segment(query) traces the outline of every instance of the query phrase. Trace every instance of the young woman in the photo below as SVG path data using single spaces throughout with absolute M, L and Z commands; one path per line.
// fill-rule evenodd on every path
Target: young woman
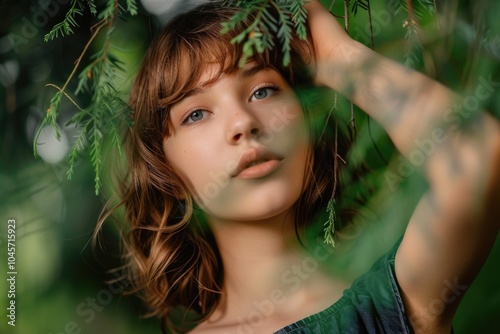
M 197 8 L 174 19 L 153 42 L 143 62 L 130 98 L 135 123 L 128 137 L 130 168 L 122 197 L 130 227 L 127 245 L 132 281 L 153 314 L 161 318 L 164 330 L 198 333 L 382 333 L 450 333 L 453 316 L 464 293 L 480 269 L 494 242 L 499 229 L 500 169 L 500 123 L 483 111 L 468 115 L 467 126 L 459 126 L 460 115 L 450 113 L 453 103 L 461 99 L 439 83 L 378 55 L 350 38 L 326 9 L 317 0 L 307 4 L 310 38 L 308 42 L 293 39 L 291 65 L 284 67 L 279 49 L 256 54 L 241 68 L 242 47 L 229 41 L 246 27 L 241 26 L 222 36 L 220 26 L 239 10 L 216 3 Z M 327 274 L 331 256 L 342 253 L 342 244 L 334 249 L 320 242 L 303 242 L 304 235 L 314 228 L 314 218 L 342 202 L 343 184 L 339 181 L 349 143 L 348 137 L 340 132 L 341 124 L 325 110 L 299 100 L 297 91 L 314 83 L 343 93 L 383 126 L 401 153 L 411 160 L 417 141 L 433 144 L 421 167 L 430 187 L 416 207 L 402 239 L 364 275 L 351 283 Z M 339 207 L 334 216 L 337 235 L 353 216 Z

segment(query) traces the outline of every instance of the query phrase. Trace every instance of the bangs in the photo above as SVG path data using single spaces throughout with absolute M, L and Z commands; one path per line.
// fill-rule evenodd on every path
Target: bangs
M 240 60 L 243 55 L 243 43 L 232 44 L 231 41 L 234 37 L 243 32 L 246 27 L 241 25 L 222 35 L 222 22 L 228 21 L 239 10 L 235 8 L 210 8 L 202 8 L 195 13 L 188 13 L 171 23 L 172 34 L 169 47 L 171 51 L 165 62 L 170 67 L 165 69 L 164 85 L 159 107 L 165 108 L 180 101 L 186 94 L 199 85 L 208 85 L 214 82 L 223 74 L 230 74 L 238 70 Z M 276 51 L 258 53 L 254 50 L 253 56 L 248 58 L 248 62 L 254 62 L 261 68 L 272 68 L 282 73 L 283 69 L 279 66 L 283 60 Z M 201 77 L 209 72 L 210 79 L 200 84 Z

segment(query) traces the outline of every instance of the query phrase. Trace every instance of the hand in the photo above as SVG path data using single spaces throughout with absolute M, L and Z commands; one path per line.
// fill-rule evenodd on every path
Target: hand
M 315 80 L 317 84 L 324 85 L 328 85 L 328 81 L 320 75 L 323 71 L 319 70 L 322 64 L 335 64 L 335 55 L 339 49 L 339 45 L 351 46 L 354 42 L 337 21 L 335 17 L 317 0 L 310 0 L 305 6 L 308 12 L 308 20 L 312 41 L 315 58 L 315 63 L 312 64 L 315 72 Z

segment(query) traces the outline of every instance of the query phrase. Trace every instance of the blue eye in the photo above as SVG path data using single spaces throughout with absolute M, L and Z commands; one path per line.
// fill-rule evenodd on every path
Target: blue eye
M 197 122 L 203 119 L 207 111 L 199 109 L 198 109 L 189 113 L 189 114 L 182 122 L 182 124 L 192 124 Z
M 258 89 L 254 91 L 250 100 L 252 101 L 257 100 L 261 100 L 269 97 L 273 95 L 278 91 L 279 87 L 272 85 L 274 86 L 270 86 L 259 88 Z

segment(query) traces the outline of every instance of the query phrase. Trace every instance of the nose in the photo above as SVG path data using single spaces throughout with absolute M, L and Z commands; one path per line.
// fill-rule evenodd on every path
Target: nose
M 262 133 L 263 127 L 259 120 L 255 116 L 252 111 L 240 106 L 237 111 L 233 114 L 228 127 L 227 138 L 228 142 L 235 145 L 245 140 L 254 139 L 259 137 Z

